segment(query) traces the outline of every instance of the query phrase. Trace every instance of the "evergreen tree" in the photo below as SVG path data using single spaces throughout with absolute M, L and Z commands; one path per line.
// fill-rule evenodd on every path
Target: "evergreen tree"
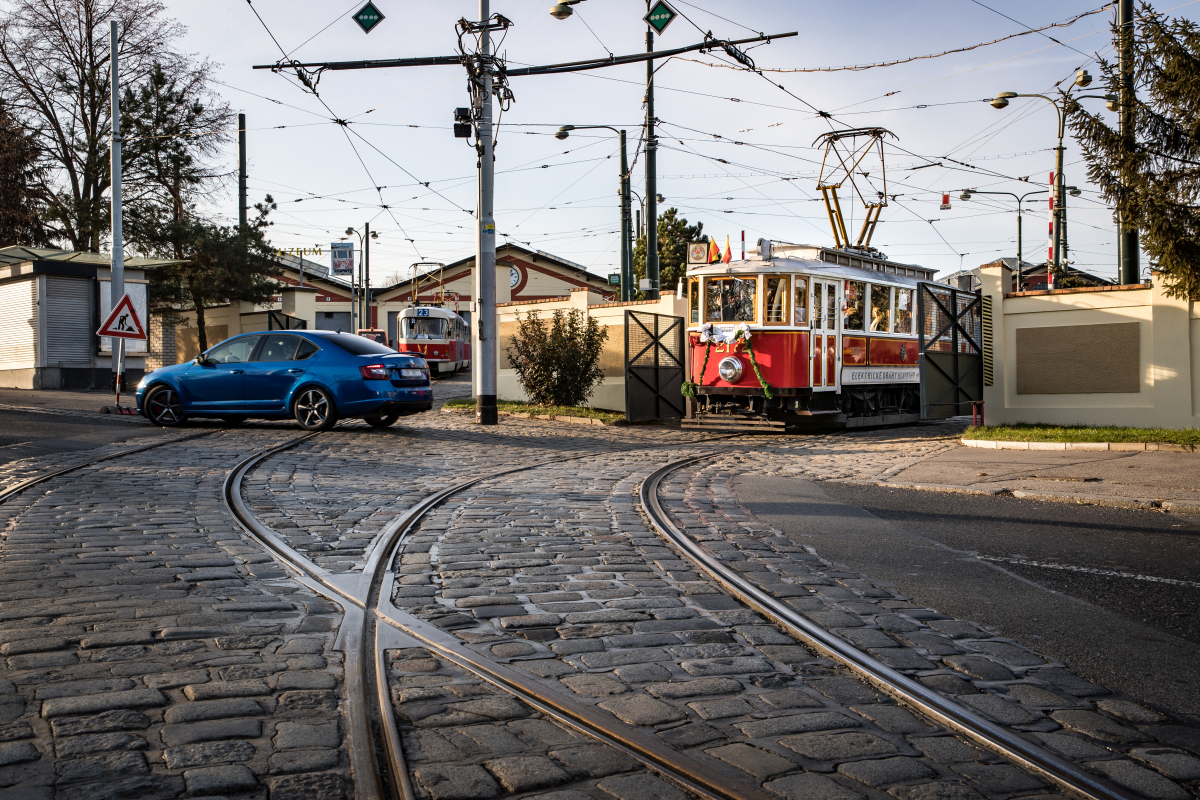
M 1101 59 L 1100 72 L 1109 93 L 1117 96 L 1120 106 L 1132 104 L 1133 122 L 1128 136 L 1071 100 L 1067 106 L 1070 125 L 1087 159 L 1089 176 L 1129 227 L 1139 229 L 1142 246 L 1155 268 L 1164 274 L 1168 295 L 1200 301 L 1200 28 L 1190 20 L 1164 18 L 1145 3 L 1138 10 L 1132 44 L 1135 97 L 1124 88 L 1118 65 Z M 1114 30 L 1118 38 L 1131 35 Z
M 39 214 L 39 204 L 35 187 L 43 172 L 36 143 L 16 120 L 0 105 L 0 194 L 0 247 L 15 245 L 36 246 L 46 244 L 46 236 Z
M 704 224 L 689 225 L 687 220 L 679 216 L 676 208 L 669 208 L 658 218 L 658 247 L 660 270 L 660 290 L 665 291 L 674 291 L 680 279 L 684 277 L 687 269 L 687 244 L 694 242 L 708 242 L 708 237 L 702 233 Z M 635 277 L 635 287 L 645 276 L 646 238 L 640 235 L 635 245 L 633 256 L 633 269 Z M 639 297 L 644 296 L 639 292 Z

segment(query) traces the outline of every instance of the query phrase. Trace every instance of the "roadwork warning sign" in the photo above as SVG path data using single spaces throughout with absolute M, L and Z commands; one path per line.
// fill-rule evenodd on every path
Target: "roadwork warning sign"
M 125 294 L 121 298 L 114 309 L 97 331 L 98 335 L 103 336 L 128 339 L 145 340 L 147 336 L 143 325 L 139 318 L 129 295 Z

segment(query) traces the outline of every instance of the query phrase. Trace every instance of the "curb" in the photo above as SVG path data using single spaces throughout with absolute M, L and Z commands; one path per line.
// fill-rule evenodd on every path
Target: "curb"
M 1196 446 L 1165 443 L 1081 442 L 1033 442 L 960 439 L 961 444 L 968 447 L 991 449 L 1020 450 L 1131 451 L 1196 452 Z
M 526 412 L 506 412 L 500 411 L 498 417 L 511 417 L 525 419 L 537 419 L 572 424 L 602 426 L 626 426 L 625 420 L 610 423 L 596 418 L 571 416 L 567 415 L 533 414 Z M 446 408 L 442 407 L 443 413 L 474 414 L 473 409 Z
M 1019 499 L 1140 510 L 1159 510 L 1185 514 L 1200 514 L 1200 503 L 1152 499 L 1104 497 L 1092 495 L 1014 490 L 1002 487 L 993 489 L 981 489 L 956 485 L 912 484 L 865 480 L 848 480 L 835 482 L 863 485 L 870 485 L 888 488 L 998 497 L 1007 496 Z
M 98 413 L 103 414 L 112 414 L 116 415 L 141 417 L 136 408 L 127 406 L 106 405 L 99 408 Z

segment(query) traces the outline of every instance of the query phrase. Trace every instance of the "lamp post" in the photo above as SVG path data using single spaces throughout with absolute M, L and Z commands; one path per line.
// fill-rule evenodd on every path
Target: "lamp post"
M 630 175 L 627 163 L 626 131 L 603 125 L 563 125 L 555 135 L 558 140 L 568 139 L 570 131 L 588 129 L 605 129 L 615 132 L 619 136 L 620 158 L 620 170 L 619 183 L 621 252 L 620 256 L 621 288 L 621 301 L 631 300 L 634 289 L 632 282 L 632 231 L 630 185 Z
M 959 196 L 962 201 L 970 200 L 974 194 L 993 195 L 1003 195 L 1010 196 L 1017 200 L 1018 223 L 1017 240 L 1017 291 L 1022 291 L 1023 267 L 1022 224 L 1023 217 L 1022 208 L 1024 199 L 1032 195 L 1048 192 L 1048 189 L 1032 191 L 1020 196 L 1011 192 L 989 191 L 981 191 L 973 189 L 965 189 Z
M 355 281 L 352 273 L 352 327 L 360 327 L 371 328 L 370 314 L 369 247 L 371 239 L 378 239 L 378 233 L 370 230 L 369 223 L 365 223 L 362 234 L 350 226 L 344 231 L 347 237 L 354 235 L 358 237 L 360 244 L 360 250 L 363 254 L 363 262 L 360 268 L 359 290 L 357 296 L 354 291 Z M 359 322 L 357 326 L 353 324 L 356 308 Z
M 1068 255 L 1066 223 L 1066 187 L 1063 173 L 1065 124 L 1065 113 L 1061 104 L 1069 98 L 1071 87 L 1085 87 L 1091 84 L 1092 78 L 1086 70 L 1081 69 L 1077 72 L 1073 85 L 1064 92 L 1060 91 L 1061 97 L 1057 100 L 1043 94 L 1023 94 L 1012 92 L 1000 92 L 990 103 L 995 109 L 1003 109 L 1007 107 L 1010 99 L 1019 97 L 1043 99 L 1053 106 L 1057 115 L 1057 132 L 1058 144 L 1056 149 L 1053 190 L 1051 210 L 1051 248 L 1050 252 L 1052 267 L 1050 278 L 1052 282 L 1054 274 L 1061 272 Z M 1085 95 L 1077 99 L 1089 97 L 1100 99 L 1111 100 L 1111 96 Z

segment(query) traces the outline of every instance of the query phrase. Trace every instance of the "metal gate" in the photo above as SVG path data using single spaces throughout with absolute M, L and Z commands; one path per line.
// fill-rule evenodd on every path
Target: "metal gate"
M 918 304 L 920 363 L 920 397 L 922 418 L 941 418 L 970 413 L 970 403 L 983 400 L 983 339 L 982 296 L 980 291 L 967 291 L 922 283 L 918 291 Z
M 684 377 L 684 319 L 680 317 L 627 310 L 625 314 L 625 385 L 626 419 L 630 422 L 683 417 L 685 412 L 681 390 Z
M 307 322 L 297 317 L 285 314 L 281 311 L 273 310 L 268 310 L 268 330 L 288 330 L 307 329 Z

